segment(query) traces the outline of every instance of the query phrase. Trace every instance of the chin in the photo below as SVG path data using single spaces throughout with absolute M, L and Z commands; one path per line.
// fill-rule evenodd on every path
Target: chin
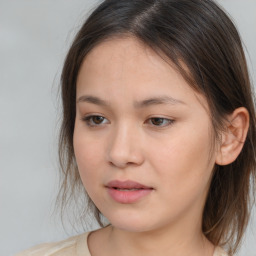
M 125 215 L 121 217 L 119 216 L 112 216 L 108 219 L 111 225 L 116 228 L 124 231 L 131 232 L 146 232 L 150 231 L 154 229 L 154 225 L 152 222 L 152 217 L 148 219 L 144 217 L 145 218 L 141 218 L 137 215 L 138 216 L 132 216 L 128 214 Z

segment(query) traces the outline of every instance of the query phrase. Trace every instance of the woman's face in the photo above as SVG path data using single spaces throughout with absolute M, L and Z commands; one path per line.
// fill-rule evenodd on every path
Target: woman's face
M 129 231 L 148 231 L 175 225 L 189 228 L 189 224 L 201 229 L 202 213 L 216 156 L 215 151 L 211 151 L 212 140 L 211 131 L 211 125 L 206 100 L 192 89 L 175 69 L 150 49 L 133 38 L 120 38 L 103 42 L 97 46 L 86 56 L 79 73 L 77 83 L 77 104 L 74 134 L 74 150 L 81 178 L 87 192 L 94 203 L 101 212 L 115 227 Z

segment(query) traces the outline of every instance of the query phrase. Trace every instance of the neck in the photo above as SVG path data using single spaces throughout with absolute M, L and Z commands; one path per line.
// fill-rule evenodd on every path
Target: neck
M 109 245 L 115 248 L 112 252 L 112 256 L 129 255 L 142 255 L 153 256 L 157 255 L 188 256 L 186 255 L 195 256 L 201 255 L 208 256 L 206 255 L 213 256 L 214 247 L 206 238 L 200 231 L 194 232 L 190 230 L 186 230 L 185 232 L 176 232 L 176 234 L 168 232 L 167 230 L 156 230 L 153 232 L 147 232 L 139 233 L 129 232 L 117 229 L 111 226 L 109 230 Z M 128 250 L 123 248 L 129 248 Z M 115 251 L 117 252 L 115 255 Z

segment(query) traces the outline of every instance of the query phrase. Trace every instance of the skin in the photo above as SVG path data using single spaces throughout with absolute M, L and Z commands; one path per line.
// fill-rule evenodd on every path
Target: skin
M 80 69 L 77 82 L 77 110 L 74 133 L 74 149 L 80 175 L 87 192 L 99 210 L 112 224 L 106 228 L 93 232 L 88 239 L 89 248 L 93 256 L 102 255 L 171 255 L 175 256 L 200 255 L 213 255 L 214 247 L 203 235 L 201 229 L 202 214 L 211 178 L 213 168 L 218 154 L 218 150 L 211 151 L 212 147 L 211 123 L 208 112 L 208 106 L 206 100 L 192 89 L 175 69 L 149 48 L 133 38 L 116 38 L 101 43 L 92 50 L 86 57 Z M 110 197 L 105 186 L 110 180 L 132 180 L 153 188 L 152 192 L 137 202 L 130 204 L 122 204 L 115 201 Z M 170 102 L 154 103 L 138 107 L 138 103 L 149 98 L 167 96 L 175 99 Z M 107 102 L 107 106 L 101 105 L 94 101 L 88 100 L 88 96 L 97 97 Z M 101 116 L 102 118 L 85 120 L 84 118 L 91 115 Z

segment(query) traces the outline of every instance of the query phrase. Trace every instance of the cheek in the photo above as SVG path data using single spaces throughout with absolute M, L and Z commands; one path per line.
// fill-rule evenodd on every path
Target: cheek
M 201 125 L 203 126 L 193 130 L 193 127 L 186 127 L 186 129 L 180 129 L 179 132 L 174 132 L 170 139 L 161 142 L 161 144 L 157 145 L 151 153 L 151 157 L 148 159 L 155 159 L 151 163 L 157 171 L 163 182 L 168 185 L 165 187 L 178 197 L 183 197 L 191 194 L 200 193 L 208 187 L 208 183 L 211 176 L 212 169 L 214 165 L 214 156 L 211 160 L 209 157 L 211 146 L 211 139 L 208 127 Z
M 85 134 L 83 130 L 78 128 L 75 128 L 73 141 L 75 156 L 78 167 L 79 172 L 83 183 L 85 187 L 91 182 L 92 182 L 97 179 L 97 174 L 99 173 L 94 171 L 96 170 L 100 170 L 100 166 L 102 166 L 102 160 L 103 162 L 102 154 L 103 150 L 102 149 L 102 143 L 99 142 L 101 141 L 94 140 L 92 137 Z

